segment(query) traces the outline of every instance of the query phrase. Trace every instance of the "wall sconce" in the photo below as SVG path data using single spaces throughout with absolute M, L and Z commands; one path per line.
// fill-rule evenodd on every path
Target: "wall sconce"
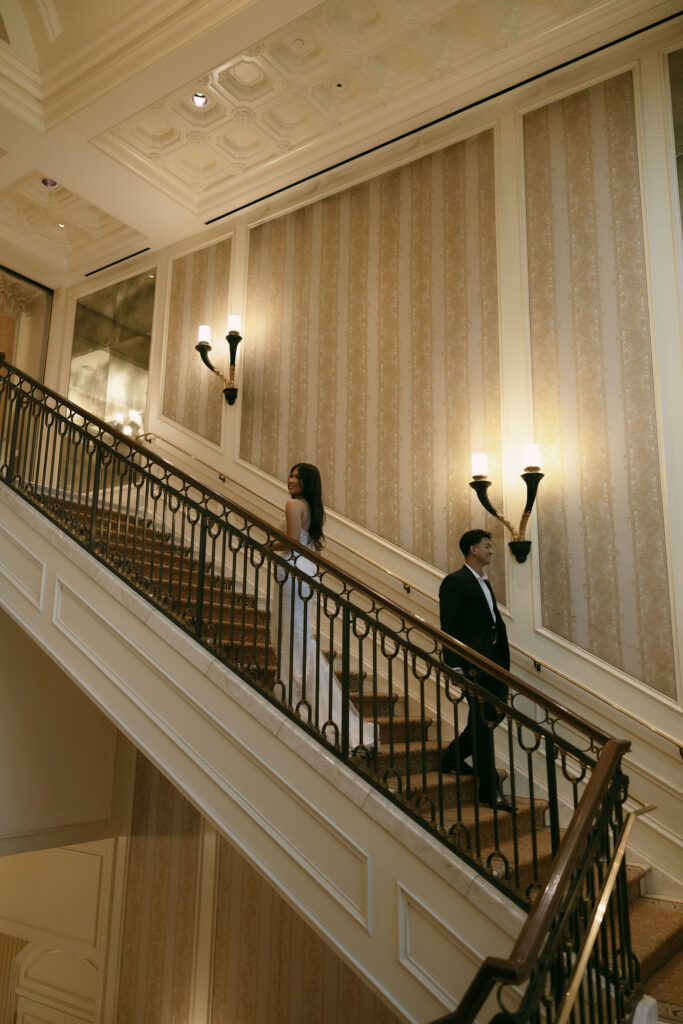
M 235 364 L 237 349 L 242 337 L 240 333 L 240 317 L 236 315 L 229 315 L 228 320 L 228 331 L 226 338 L 230 351 L 229 377 L 225 376 L 222 372 L 213 366 L 209 358 L 211 330 L 209 325 L 200 325 L 198 332 L 198 342 L 195 347 L 207 368 L 221 379 L 225 386 L 223 392 L 228 405 L 233 405 L 237 399 L 238 390 L 234 383 L 235 375 Z
M 525 506 L 517 532 L 509 521 L 493 507 L 489 501 L 486 493 L 489 486 L 487 456 L 483 453 L 472 454 L 472 480 L 469 485 L 474 489 L 481 504 L 487 511 L 507 527 L 513 537 L 508 546 L 516 560 L 521 563 L 525 562 L 530 550 L 531 541 L 524 539 L 526 528 L 535 500 L 539 484 L 544 475 L 540 470 L 540 453 L 539 446 L 535 444 L 526 444 L 523 450 L 526 467 L 521 476 L 526 483 L 527 497 Z

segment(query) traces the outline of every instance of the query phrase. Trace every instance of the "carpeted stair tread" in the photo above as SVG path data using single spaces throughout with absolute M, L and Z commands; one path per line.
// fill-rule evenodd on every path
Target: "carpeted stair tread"
M 669 959 L 683 950 L 683 910 L 680 904 L 646 897 L 642 897 L 631 906 L 630 916 L 633 951 L 640 961 L 642 976 L 644 982 L 657 972 Z
M 478 829 L 481 849 L 492 848 L 499 848 L 502 843 L 513 838 L 513 823 L 515 821 L 519 836 L 532 830 L 532 816 L 537 830 L 544 829 L 544 814 L 548 803 L 541 801 L 536 802 L 533 811 L 528 800 L 516 799 L 516 816 L 481 804 L 476 809 L 474 804 L 465 804 L 459 808 L 447 808 L 444 812 L 444 826 L 446 833 L 455 836 L 462 834 L 464 829 L 474 835 L 475 820 L 478 814 Z
M 646 994 L 657 1000 L 659 1021 L 683 1021 L 683 950 L 680 950 L 661 967 L 645 982 L 644 989 Z

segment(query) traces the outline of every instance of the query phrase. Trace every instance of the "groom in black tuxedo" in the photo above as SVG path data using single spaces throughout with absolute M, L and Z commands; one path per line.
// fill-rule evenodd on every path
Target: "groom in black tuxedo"
M 465 559 L 463 567 L 445 577 L 439 590 L 441 629 L 488 659 L 506 669 L 511 665 L 506 628 L 485 571 L 492 558 L 491 534 L 483 529 L 469 530 L 461 537 L 459 545 Z M 503 716 L 493 705 L 468 697 L 469 707 L 468 724 L 457 741 L 452 741 L 444 753 L 442 760 L 442 770 L 447 773 L 458 769 L 461 774 L 479 776 L 479 802 L 510 812 L 510 806 L 499 791 L 494 759 L 493 729 Z M 470 675 L 474 669 L 476 683 L 504 701 L 508 692 L 508 686 L 445 648 L 443 654 L 446 664 Z M 474 769 L 465 760 L 474 755 Z

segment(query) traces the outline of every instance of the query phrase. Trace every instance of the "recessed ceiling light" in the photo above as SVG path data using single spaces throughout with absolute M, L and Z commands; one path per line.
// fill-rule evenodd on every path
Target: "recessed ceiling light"
M 208 99 L 206 95 L 200 92 L 195 92 L 191 98 L 191 102 L 197 107 L 203 107 L 207 105 Z
M 46 177 L 41 178 L 41 183 L 44 187 L 48 188 L 53 189 L 58 187 L 58 183 L 56 180 Z

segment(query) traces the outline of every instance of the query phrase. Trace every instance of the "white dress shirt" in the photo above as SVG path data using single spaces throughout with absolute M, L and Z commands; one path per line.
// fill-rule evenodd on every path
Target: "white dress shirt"
M 488 579 L 486 572 L 480 575 L 469 565 L 465 563 L 466 567 L 470 570 L 480 585 L 485 597 L 493 619 L 494 623 L 496 622 L 496 617 L 492 592 L 490 587 L 487 583 Z

